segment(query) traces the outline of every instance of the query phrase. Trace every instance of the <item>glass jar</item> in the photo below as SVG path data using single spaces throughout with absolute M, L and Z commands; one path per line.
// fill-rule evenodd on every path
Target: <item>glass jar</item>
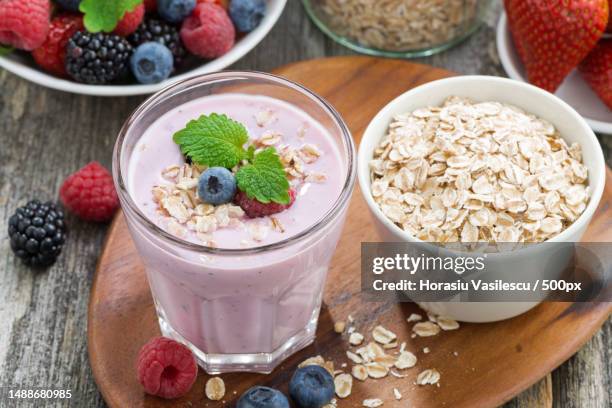
M 479 27 L 483 17 L 492 0 L 303 0 L 305 8 L 316 25 L 325 33 L 339 43 L 361 53 L 377 56 L 407 58 L 431 55 L 449 48 L 466 38 Z
M 268 373 L 291 354 L 310 344 L 314 339 L 329 264 L 341 234 L 355 178 L 355 148 L 350 132 L 338 113 L 320 97 L 293 82 L 268 74 L 251 72 L 221 72 L 188 79 L 165 89 L 144 102 L 125 123 L 116 142 L 113 160 L 113 176 L 130 232 L 145 269 L 155 305 L 162 334 L 185 344 L 193 351 L 200 365 L 209 373 L 244 371 Z M 330 209 L 322 209 L 308 228 L 281 241 L 253 248 L 224 249 L 194 243 L 168 233 L 149 218 L 135 200 L 133 192 L 138 184 L 130 184 L 129 171 L 139 140 L 156 120 L 168 112 L 198 98 L 235 93 L 271 97 L 298 108 L 323 127 L 339 152 L 338 161 L 340 191 Z

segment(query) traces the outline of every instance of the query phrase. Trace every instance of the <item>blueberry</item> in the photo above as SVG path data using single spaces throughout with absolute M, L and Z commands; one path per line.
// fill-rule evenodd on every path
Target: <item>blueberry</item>
M 173 70 L 173 56 L 170 50 L 162 44 L 155 42 L 147 42 L 140 45 L 135 51 L 130 60 L 131 69 L 135 77 L 140 83 L 147 84 L 158 83 L 168 78 Z
M 229 7 L 229 13 L 232 20 L 238 31 L 243 32 L 249 32 L 255 29 L 260 23 L 265 15 L 266 9 L 266 0 L 231 0 Z
M 178 23 L 182 22 L 185 18 L 191 14 L 196 5 L 196 0 L 158 0 L 158 12 L 161 17 L 165 20 L 172 23 Z
M 81 2 L 81 0 L 55 0 L 61 7 L 69 11 L 78 12 L 79 10 L 79 6 Z
M 240 398 L 237 403 L 236 408 L 289 408 L 290 406 L 286 396 L 278 390 L 262 386 L 256 386 L 247 390 Z
M 221 167 L 213 167 L 206 170 L 200 177 L 198 184 L 198 195 L 201 200 L 213 205 L 219 205 L 232 201 L 237 191 L 235 176 L 228 170 Z
M 289 384 L 289 394 L 297 405 L 301 408 L 319 408 L 329 403 L 334 395 L 335 390 L 334 381 L 330 373 L 322 367 L 314 365 L 310 365 L 296 370 Z

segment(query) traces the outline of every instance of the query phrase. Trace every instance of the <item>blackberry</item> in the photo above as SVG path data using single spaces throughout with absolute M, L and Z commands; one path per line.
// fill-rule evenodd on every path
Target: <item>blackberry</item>
M 176 68 L 183 60 L 187 54 L 186 50 L 181 41 L 179 31 L 176 27 L 164 21 L 154 17 L 146 16 L 136 31 L 128 37 L 128 40 L 134 48 L 146 42 L 154 41 L 166 46 L 171 52 L 174 58 L 174 67 Z
M 24 206 L 17 209 L 15 213 L 9 218 L 8 227 L 11 249 L 26 265 L 37 266 L 48 266 L 53 264 L 61 252 L 65 239 L 64 213 L 51 202 L 43 203 L 37 200 L 31 200 Z
M 83 31 L 79 31 L 72 36 L 68 43 L 65 63 L 67 71 L 72 78 L 78 82 L 97 85 L 111 82 L 126 73 L 128 69 L 129 59 L 132 53 L 132 47 L 129 42 L 120 36 L 100 33 L 93 34 Z

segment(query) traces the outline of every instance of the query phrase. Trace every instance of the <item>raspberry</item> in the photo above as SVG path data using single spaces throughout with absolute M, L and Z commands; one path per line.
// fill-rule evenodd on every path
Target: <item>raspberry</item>
M 151 340 L 140 349 L 137 364 L 137 378 L 144 388 L 146 393 L 168 399 L 177 398 L 186 394 L 191 388 L 196 380 L 198 369 L 194 356 L 188 348 L 182 344 L 170 339 L 162 337 L 158 337 Z
M 213 59 L 221 56 L 230 50 L 234 46 L 236 34 L 235 29 L 225 9 L 217 4 L 209 3 L 200 3 L 194 10 L 190 16 L 185 19 L 180 32 L 182 41 L 187 49 L 193 54 L 208 59 Z
M 42 45 L 45 41 L 49 29 L 50 17 L 50 2 L 47 0 L 31 0 L 27 1 L 19 0 L 2 0 L 0 3 L 0 44 L 9 45 L 16 48 L 30 51 Z
M 58 15 L 53 19 L 45 42 L 39 47 L 32 51 L 32 55 L 34 59 L 40 67 L 51 73 L 61 77 L 66 77 L 67 73 L 65 68 L 66 46 L 72 35 L 83 28 L 82 16 L 68 13 Z
M 60 191 L 60 199 L 66 208 L 81 218 L 85 220 L 101 222 L 109 220 L 113 215 L 119 204 L 118 199 L 110 173 L 101 165 L 97 162 L 91 162 L 81 169 L 67 178 L 62 185 Z
M 284 204 L 273 203 L 273 202 L 266 204 L 260 202 L 255 199 L 251 199 L 242 191 L 238 191 L 235 197 L 235 203 L 243 209 L 248 217 L 253 218 L 267 216 L 284 211 L 292 206 L 296 198 L 296 191 L 290 188 L 289 192 L 290 200 L 289 204 L 284 205 Z
M 113 33 L 120 36 L 127 36 L 135 32 L 143 20 L 145 12 L 145 7 L 143 3 L 140 3 L 132 12 L 127 12 L 117 25 Z

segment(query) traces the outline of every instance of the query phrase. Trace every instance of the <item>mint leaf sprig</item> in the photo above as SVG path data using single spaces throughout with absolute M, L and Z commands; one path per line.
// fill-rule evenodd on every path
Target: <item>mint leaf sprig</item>
M 231 119 L 224 115 L 213 113 L 208 116 L 204 115 L 197 119 L 189 121 L 185 128 L 175 133 L 173 137 L 174 142 L 179 145 L 183 154 L 189 157 L 197 164 L 213 167 L 224 167 L 230 169 L 237 165 L 248 156 L 243 146 L 248 140 L 248 134 L 246 129 L 242 124 Z
M 124 16 L 128 12 L 134 11 L 135 8 L 143 2 L 143 0 L 82 0 L 79 7 L 80 10 L 84 15 L 83 23 L 87 31 L 94 33 L 101 32 L 112 32 L 116 27 L 119 22 Z
M 249 198 L 255 198 L 259 201 L 266 204 L 272 202 L 283 204 L 289 204 L 290 200 L 289 192 L 289 183 L 282 164 L 275 148 L 270 147 L 255 154 L 251 164 L 241 167 L 236 174 L 236 180 L 238 188 L 246 193 Z
M 271 147 L 257 152 L 254 146 L 250 145 L 246 150 L 244 146 L 248 141 L 248 132 L 242 124 L 224 115 L 213 113 L 207 116 L 203 115 L 195 120 L 188 122 L 185 128 L 180 130 L 173 135 L 173 141 L 178 144 L 183 154 L 188 157 L 196 164 L 211 167 L 224 167 L 230 169 L 239 166 L 235 176 L 238 188 L 247 194 L 250 199 L 254 198 L 263 203 L 290 204 L 289 183 L 280 158 L 275 148 Z

